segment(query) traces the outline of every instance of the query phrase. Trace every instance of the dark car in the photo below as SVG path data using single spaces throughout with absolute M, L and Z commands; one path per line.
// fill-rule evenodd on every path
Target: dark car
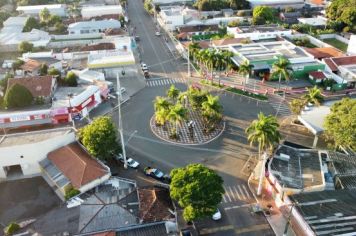
M 150 78 L 149 72 L 147 71 L 144 72 L 144 76 L 146 79 Z
M 156 179 L 163 180 L 165 175 L 163 172 L 158 169 L 150 167 L 146 167 L 145 169 L 144 167 L 144 173 L 148 176 L 150 176 Z

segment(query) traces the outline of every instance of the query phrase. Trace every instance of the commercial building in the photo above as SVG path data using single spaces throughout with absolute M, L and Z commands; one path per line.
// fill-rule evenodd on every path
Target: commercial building
M 29 16 L 38 16 L 41 11 L 46 8 L 47 9 L 49 10 L 50 14 L 55 15 L 57 15 L 61 17 L 65 17 L 67 15 L 66 10 L 66 5 L 62 4 L 53 4 L 51 5 L 41 5 L 23 6 L 18 6 L 16 10 L 19 12 Z
M 94 21 L 96 20 L 88 21 L 84 21 L 73 23 L 68 26 L 68 30 L 69 34 L 81 34 L 100 33 L 104 33 L 106 30 L 111 29 L 120 29 L 121 25 L 119 21 L 112 19 L 108 19 L 110 20 L 106 20 Z
M 39 162 L 45 158 L 49 152 L 66 145 L 75 141 L 75 134 L 71 128 L 61 128 L 59 129 L 53 129 L 13 134 L 8 134 L 3 137 L 0 142 L 0 179 L 4 179 L 16 177 L 27 177 L 40 174 L 41 172 Z M 29 119 L 21 114 L 17 119 Z M 14 121 L 17 118 L 13 117 Z
M 104 5 L 100 6 L 84 6 L 81 11 L 81 14 L 84 19 L 89 19 L 95 17 L 107 15 L 123 15 L 123 13 L 124 13 L 121 5 Z

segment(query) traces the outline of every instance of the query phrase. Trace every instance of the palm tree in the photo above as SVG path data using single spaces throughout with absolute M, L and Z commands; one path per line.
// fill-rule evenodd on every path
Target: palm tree
M 202 110 L 203 112 L 212 113 L 221 113 L 222 107 L 220 103 L 219 102 L 219 98 L 218 96 L 214 96 L 210 94 L 209 93 L 206 97 L 206 102 L 205 100 L 202 104 Z
M 278 61 L 276 61 L 273 65 L 272 71 L 273 70 L 272 76 L 276 76 L 275 75 L 279 76 L 279 81 L 278 90 L 280 90 L 281 81 L 282 77 L 283 76 L 285 80 L 289 81 L 290 79 L 290 74 L 288 70 L 288 68 L 290 65 L 290 63 L 288 59 L 284 57 L 279 57 Z
M 260 177 L 257 194 L 260 195 L 262 188 L 262 183 L 265 170 L 264 168 L 267 155 L 267 151 L 268 149 L 272 150 L 274 145 L 280 141 L 281 136 L 278 130 L 279 126 L 276 118 L 272 115 L 266 116 L 261 112 L 258 116 L 258 119 L 253 121 L 250 125 L 245 131 L 247 135 L 247 138 L 251 145 L 258 142 L 258 148 L 259 156 L 261 156 L 261 153 L 264 152 L 264 156 L 262 160 Z
M 189 44 L 188 49 L 189 47 L 189 54 L 190 54 L 189 56 L 194 59 L 195 59 L 197 52 L 199 52 L 200 48 L 201 49 L 200 45 L 196 42 L 191 42 L 193 43 Z
M 167 115 L 168 117 L 169 110 L 165 109 L 161 109 L 155 112 L 155 118 L 156 124 L 157 124 L 165 126 L 167 119 Z
M 162 109 L 169 110 L 169 108 L 172 104 L 165 98 L 163 97 L 157 96 L 154 101 L 154 109 L 156 112 Z
M 293 99 L 289 104 L 290 109 L 294 115 L 295 114 L 296 116 L 300 115 L 301 112 L 306 104 L 306 101 L 303 99 Z
M 312 88 L 307 88 L 308 91 L 309 92 L 302 97 L 309 103 L 315 104 L 315 105 L 319 106 L 323 100 L 323 95 L 322 97 L 321 90 L 315 86 Z
M 172 84 L 167 92 L 167 96 L 174 101 L 178 98 L 180 91 L 181 90 L 179 90 Z
M 246 60 L 240 64 L 238 71 L 239 74 L 244 76 L 245 78 L 243 89 L 245 91 L 246 84 L 249 77 L 251 73 L 253 66 L 254 65 L 249 64 L 249 62 L 250 61 Z
M 177 103 L 177 104 L 171 107 L 168 114 L 167 115 L 167 119 L 171 122 L 175 123 L 176 127 L 175 129 L 178 134 L 179 129 L 178 131 L 179 126 L 181 123 L 183 121 L 187 119 L 187 115 L 188 113 L 187 109 L 183 107 L 180 103 Z

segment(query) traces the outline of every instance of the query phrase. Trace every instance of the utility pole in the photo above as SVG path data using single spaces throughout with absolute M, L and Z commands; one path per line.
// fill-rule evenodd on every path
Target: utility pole
M 125 146 L 123 132 L 122 120 L 121 111 L 121 104 L 122 96 L 120 82 L 119 77 L 119 73 L 117 73 L 117 79 L 116 77 L 117 83 L 117 94 L 118 106 L 119 124 L 119 128 L 120 138 L 122 149 L 122 153 L 124 160 L 124 168 L 127 169 L 127 162 Z
M 257 194 L 257 195 L 261 195 L 263 183 L 265 172 L 265 165 L 267 157 L 267 153 L 265 151 L 262 156 L 261 169 L 259 181 L 258 185 Z
M 190 62 L 190 50 L 188 45 L 188 76 L 191 77 L 191 73 Z

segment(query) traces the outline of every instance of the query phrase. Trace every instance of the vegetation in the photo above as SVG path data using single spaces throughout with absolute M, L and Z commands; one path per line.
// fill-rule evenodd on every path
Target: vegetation
M 41 22 L 48 23 L 50 19 L 51 15 L 49 10 L 46 8 L 42 9 L 39 13 L 39 17 Z
M 0 27 L 3 27 L 3 22 L 7 20 L 11 15 L 9 12 L 0 11 Z
M 290 65 L 290 63 L 288 59 L 284 57 L 279 57 L 278 61 L 276 61 L 273 65 L 273 69 L 272 76 L 278 76 L 279 80 L 279 82 L 278 91 L 280 88 L 281 80 L 283 79 L 289 81 L 290 77 L 290 74 L 288 68 Z
M 232 92 L 238 94 L 244 95 L 250 97 L 260 100 L 264 101 L 268 100 L 268 97 L 264 95 L 252 93 L 247 91 L 239 90 L 241 89 L 233 88 L 230 87 L 226 89 L 227 91 Z
M 262 25 L 268 23 L 272 23 L 276 21 L 276 11 L 274 8 L 266 6 L 256 6 L 253 10 L 253 18 L 252 20 L 254 25 Z
M 69 71 L 64 79 L 64 83 L 68 86 L 72 87 L 76 87 L 78 83 L 77 82 L 78 77 L 74 72 L 70 71 Z
M 65 200 L 68 200 L 75 196 L 76 196 L 81 193 L 80 192 L 80 191 L 72 187 L 72 188 L 69 189 L 65 191 Z
M 331 112 L 326 118 L 324 122 L 325 129 L 325 133 L 328 140 L 332 142 L 335 147 L 341 146 L 350 148 L 354 151 L 356 151 L 356 100 L 348 98 L 343 98 L 340 102 L 336 102 L 331 108 Z
M 40 24 L 37 19 L 33 17 L 29 17 L 27 20 L 23 29 L 23 32 L 29 32 L 33 30 L 31 29 L 40 29 Z
M 7 90 L 4 99 L 4 106 L 7 108 L 20 108 L 25 107 L 31 105 L 33 100 L 33 96 L 29 90 L 25 87 L 21 85 L 17 84 L 14 84 Z
M 292 113 L 296 115 L 300 115 L 301 111 L 302 111 L 306 104 L 306 101 L 302 99 L 293 99 L 289 104 L 290 109 Z
M 20 225 L 15 222 L 11 222 L 9 225 L 4 228 L 4 231 L 5 235 L 12 235 L 17 231 L 20 229 Z
M 42 63 L 39 70 L 39 74 L 42 76 L 49 74 L 48 73 L 48 68 L 47 64 L 43 63 L 43 65 Z
M 344 52 L 348 51 L 347 50 L 348 45 L 334 38 L 326 38 L 328 39 L 323 39 L 324 42 L 329 44 L 335 47 Z
M 323 100 L 323 97 L 320 90 L 317 86 L 312 87 L 314 88 L 307 88 L 308 91 L 309 92 L 302 97 L 307 103 L 310 103 L 319 106 Z
M 19 69 L 20 69 L 20 68 L 24 63 L 25 62 L 19 59 L 17 59 L 14 63 L 13 61 L 12 68 L 14 72 Z
M 149 14 L 153 14 L 154 10 L 153 7 L 152 0 L 144 0 L 144 8 Z
M 174 103 L 178 97 L 180 93 L 180 90 L 178 89 L 173 85 L 172 84 L 167 92 L 167 97 L 171 99 Z
M 297 45 L 297 46 L 301 46 L 311 48 L 315 48 L 316 46 L 312 44 L 308 38 L 307 37 L 303 37 L 301 38 L 297 38 L 293 40 L 293 43 Z
M 173 169 L 170 174 L 171 175 L 170 192 L 172 199 L 178 201 L 179 205 L 184 208 L 183 216 L 186 221 L 191 221 L 208 216 L 209 217 L 213 215 L 222 199 L 222 195 L 224 194 L 223 181 L 221 177 L 217 173 L 201 164 L 191 164 L 185 167 Z
M 79 138 L 90 154 L 95 157 L 99 159 L 104 160 L 108 159 L 112 157 L 113 153 L 117 153 L 121 151 L 121 149 L 117 142 L 117 129 L 114 123 L 111 118 L 106 116 L 102 116 L 93 120 L 93 122 L 79 130 Z
M 253 67 L 253 65 L 250 65 L 248 60 L 245 61 L 239 66 L 238 73 L 243 76 L 245 77 L 244 85 L 243 90 L 245 90 L 245 87 L 248 79 L 252 71 Z
M 25 41 L 23 41 L 19 44 L 18 49 L 21 53 L 32 52 L 34 47 L 32 43 Z
M 25 6 L 30 5 L 43 5 L 50 4 L 50 0 L 16 0 L 18 6 L 19 5 L 23 6 L 27 5 Z
M 203 11 L 222 10 L 220 9 L 232 8 L 233 10 L 248 9 L 250 8 L 250 5 L 248 1 L 244 0 L 222 0 L 218 1 L 206 0 L 197 0 L 194 5 L 198 10 Z
M 342 29 L 345 31 L 350 31 L 355 33 L 356 31 L 356 1 L 354 0 L 333 0 L 329 6 L 326 11 L 327 16 L 329 21 L 332 26 L 336 26 L 335 30 L 339 30 Z
M 204 120 L 204 122 L 205 128 L 207 132 L 212 131 L 216 128 L 216 126 L 222 119 L 222 107 L 219 101 L 219 97 L 217 96 L 213 96 L 210 94 L 208 94 L 205 101 L 202 104 L 201 108 L 202 112 L 202 116 Z

